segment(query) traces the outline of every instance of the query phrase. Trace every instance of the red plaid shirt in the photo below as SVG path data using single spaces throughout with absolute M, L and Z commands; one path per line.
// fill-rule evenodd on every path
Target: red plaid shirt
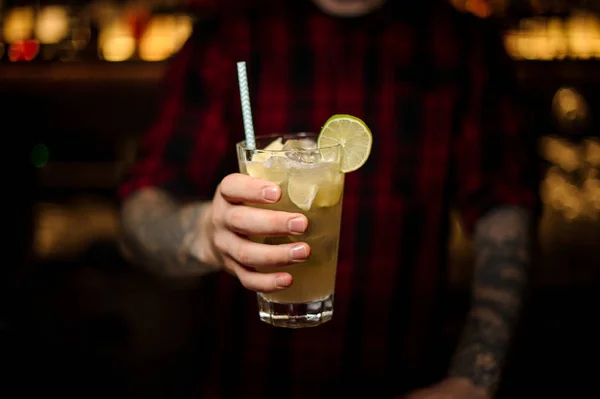
M 255 294 L 244 290 L 236 279 L 224 273 L 207 278 L 203 291 L 206 317 L 195 358 L 207 368 L 190 374 L 205 397 L 296 397 L 300 398 L 339 397 L 366 389 L 370 398 L 386 397 L 418 383 L 418 371 L 440 355 L 441 307 L 444 296 L 449 209 L 456 205 L 468 230 L 485 210 L 501 204 L 532 205 L 536 194 L 529 179 L 531 168 L 520 121 L 514 105 L 514 88 L 509 61 L 502 48 L 499 32 L 490 23 L 457 13 L 446 3 L 409 10 L 403 7 L 406 2 L 391 1 L 373 14 L 355 19 L 339 19 L 324 14 L 310 1 L 276 1 L 268 7 L 235 12 L 201 23 L 170 69 L 165 81 L 166 99 L 157 121 L 141 143 L 139 159 L 119 191 L 122 198 L 145 186 L 158 186 L 181 198 L 210 199 L 219 180 L 238 169 L 234 144 L 244 138 L 235 62 L 247 60 L 256 135 L 284 132 L 317 131 L 332 114 L 345 113 L 360 116 L 371 128 L 374 138 L 370 160 L 358 171 L 348 174 L 345 191 L 340 253 L 333 321 L 317 328 L 297 330 L 276 329 L 259 322 Z

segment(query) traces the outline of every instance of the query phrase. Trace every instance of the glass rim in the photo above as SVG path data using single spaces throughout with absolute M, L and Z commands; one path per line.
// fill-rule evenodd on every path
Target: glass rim
M 299 138 L 314 137 L 318 137 L 319 133 L 309 132 L 300 132 L 296 133 L 276 133 L 264 135 L 259 135 L 255 137 L 255 141 L 266 139 L 274 140 L 280 137 L 284 138 L 288 137 L 290 138 L 295 137 Z M 237 147 L 244 151 L 251 151 L 267 153 L 286 153 L 295 150 L 276 150 L 254 149 L 248 148 L 246 145 L 246 140 L 243 140 L 236 143 L 236 147 Z M 331 149 L 342 148 L 342 145 L 338 143 L 338 144 L 331 145 L 324 147 L 317 148 L 310 151 L 318 151 Z

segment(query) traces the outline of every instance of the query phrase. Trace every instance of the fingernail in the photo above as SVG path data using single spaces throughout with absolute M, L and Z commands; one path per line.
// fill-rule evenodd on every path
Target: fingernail
M 297 245 L 291 248 L 291 255 L 292 259 L 297 261 L 304 260 L 308 257 L 308 252 L 305 245 Z
M 291 219 L 288 224 L 289 231 L 295 234 L 302 234 L 305 232 L 306 228 L 306 223 L 305 219 L 301 217 L 296 217 L 298 218 Z
M 262 194 L 263 198 L 269 201 L 274 201 L 278 200 L 279 196 L 279 188 L 276 186 L 267 186 L 262 190 Z
M 290 285 L 289 278 L 288 280 L 287 276 L 277 276 L 275 282 L 277 287 L 280 288 L 285 288 L 289 286 Z

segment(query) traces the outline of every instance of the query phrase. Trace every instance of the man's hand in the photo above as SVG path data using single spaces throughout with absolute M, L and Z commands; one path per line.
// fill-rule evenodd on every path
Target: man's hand
M 417 390 L 400 399 L 489 399 L 490 397 L 484 389 L 474 386 L 471 381 L 465 378 L 448 378 L 437 384 L 428 388 Z
M 265 205 L 277 203 L 281 197 L 281 188 L 275 184 L 240 174 L 232 174 L 223 179 L 216 192 L 212 201 L 180 204 L 165 191 L 152 187 L 143 189 L 130 196 L 122 206 L 123 247 L 125 254 L 135 262 L 145 266 L 159 275 L 170 277 L 183 277 L 202 276 L 222 268 L 238 277 L 242 284 L 248 289 L 260 292 L 272 292 L 289 287 L 292 283 L 291 275 L 283 271 L 266 274 L 256 271 L 262 268 L 276 268 L 305 261 L 310 256 L 310 247 L 305 243 L 300 242 L 278 245 L 259 244 L 249 240 L 247 236 L 279 236 L 302 235 L 308 227 L 308 220 L 304 215 L 251 207 L 244 204 L 260 204 Z
M 293 243 L 277 245 L 260 244 L 249 240 L 247 236 L 279 236 L 302 235 L 308 227 L 308 220 L 304 215 L 250 207 L 244 204 L 273 204 L 279 201 L 282 194 L 279 185 L 241 174 L 233 174 L 224 178 L 216 192 L 207 216 L 204 220 L 197 251 L 200 255 L 200 261 L 213 264 L 220 264 L 228 271 L 238 277 L 243 286 L 251 290 L 261 292 L 272 292 L 287 288 L 292 284 L 292 276 L 284 271 L 273 273 L 262 273 L 255 271 L 263 268 L 281 267 L 305 261 L 310 254 L 310 247 L 305 243 Z

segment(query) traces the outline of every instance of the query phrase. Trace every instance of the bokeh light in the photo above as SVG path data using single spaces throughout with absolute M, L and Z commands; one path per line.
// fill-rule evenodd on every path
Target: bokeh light
M 35 145 L 31 151 L 30 156 L 31 161 L 33 165 L 37 168 L 42 168 L 48 163 L 50 155 L 48 147 L 44 143 L 40 143 Z
M 119 62 L 128 60 L 134 55 L 136 46 L 135 38 L 129 26 L 123 20 L 116 20 L 111 24 L 104 28 L 100 33 L 98 42 L 99 52 L 104 60 L 112 62 Z
M 15 7 L 8 11 L 3 22 L 3 34 L 4 40 L 8 43 L 24 40 L 31 38 L 34 28 L 34 16 L 35 14 L 33 8 L 29 7 Z
M 566 58 L 586 60 L 595 58 L 600 60 L 600 18 L 595 14 L 583 11 L 579 11 L 566 18 L 558 17 L 542 17 L 526 18 L 521 20 L 518 27 L 507 31 L 504 38 L 505 47 L 510 56 L 515 59 L 538 60 L 542 61 L 561 60 Z
M 66 7 L 56 6 L 47 6 L 42 8 L 38 11 L 35 32 L 36 36 L 39 41 L 44 44 L 57 44 L 67 36 L 69 27 L 68 18 L 68 13 Z

